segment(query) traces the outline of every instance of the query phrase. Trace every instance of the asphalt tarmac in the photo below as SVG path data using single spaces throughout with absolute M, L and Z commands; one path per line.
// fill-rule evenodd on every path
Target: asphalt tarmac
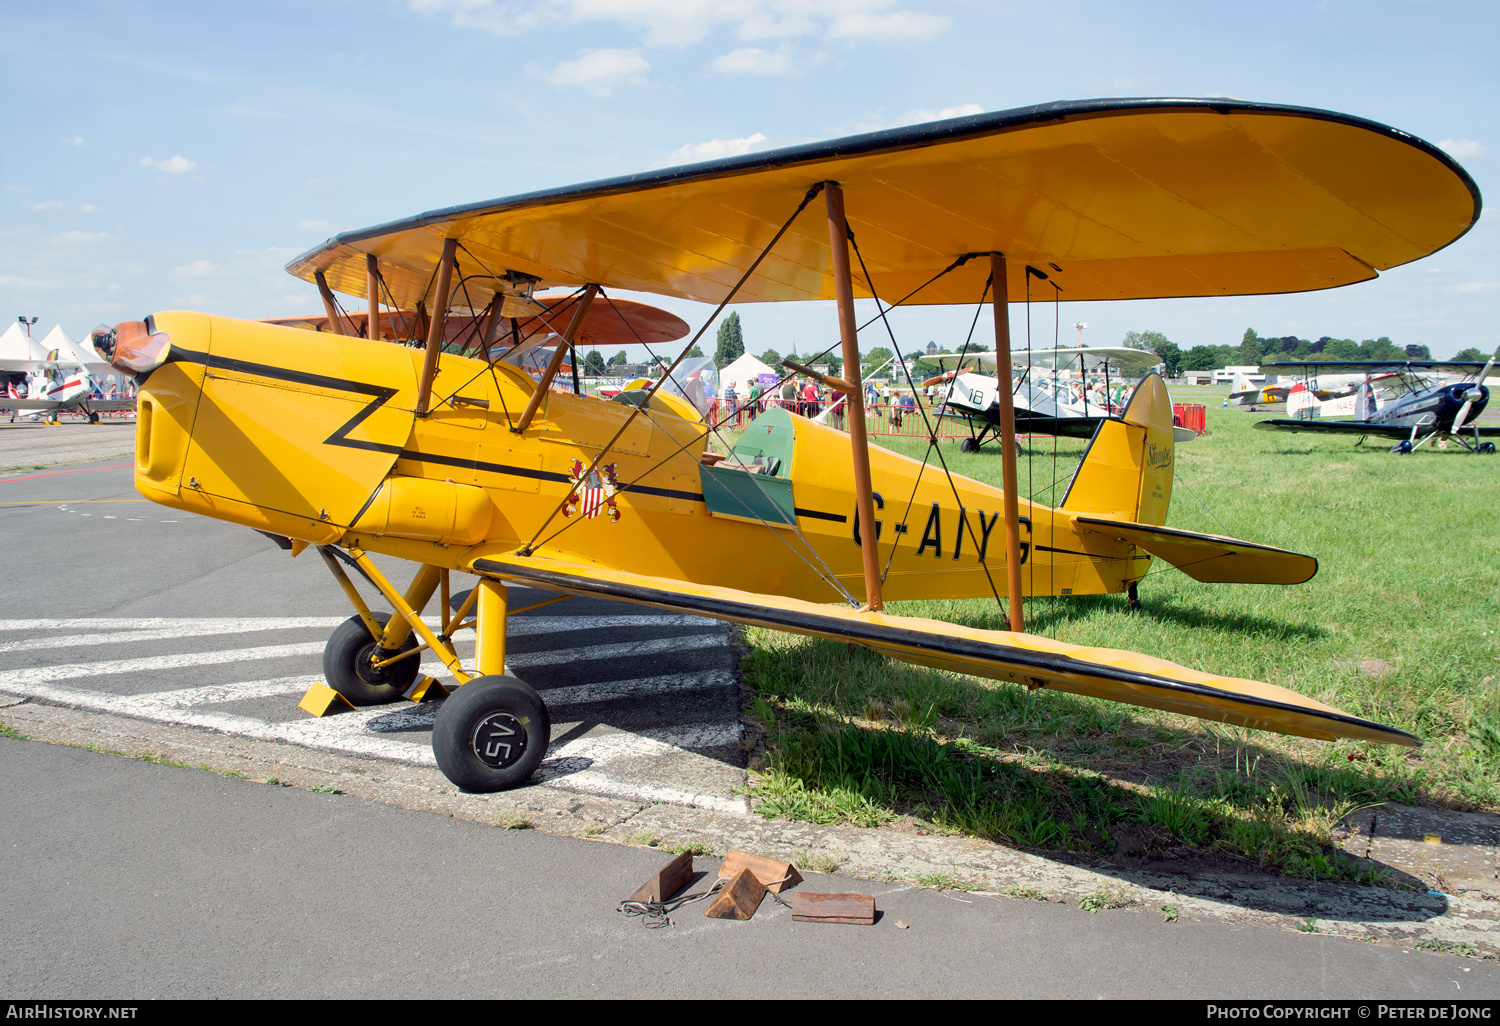
M 768 899 L 751 923 L 708 920 L 692 905 L 668 929 L 648 930 L 613 909 L 669 857 L 659 850 L 489 826 L 344 795 L 322 794 L 37 742 L 0 738 L 0 921 L 0 995 L 9 998 L 228 996 L 421 997 L 1110 997 L 1467 999 L 1500 995 L 1497 963 L 1189 916 L 1167 924 L 1154 904 L 1087 914 L 1075 904 L 944 892 L 808 873 L 808 890 L 874 893 L 883 918 L 873 927 L 801 924 Z M 430 708 L 401 705 L 314 721 L 295 708 L 302 690 L 319 675 L 323 640 L 349 610 L 319 561 L 286 555 L 254 532 L 156 507 L 133 493 L 127 460 L 115 459 L 0 476 L 0 533 L 9 543 L 0 589 L 0 693 L 201 732 L 287 742 L 351 757 L 426 765 Z M 744 775 L 733 654 L 725 628 L 696 619 L 573 600 L 517 616 L 511 662 L 554 706 L 554 738 L 544 770 L 549 786 L 623 800 L 736 814 Z
M 1331 937 L 1199 922 L 1167 923 L 1152 909 L 1085 912 L 1071 904 L 961 895 L 813 873 L 800 887 L 809 891 L 873 893 L 880 916 L 874 926 L 800 923 L 768 897 L 750 922 L 707 919 L 701 903 L 680 909 L 669 928 L 650 929 L 614 909 L 671 856 L 658 851 L 493 827 L 389 807 L 350 796 L 313 793 L 54 745 L 0 738 L 1 921 L 0 994 L 10 1000 L 207 997 L 758 998 L 1068 998 L 1339 999 L 1351 1002 L 1350 1019 L 1382 1002 L 1480 1000 L 1500 996 L 1500 965 Z M 713 878 L 720 863 L 698 858 L 695 868 Z
M 0 534 L 14 542 L 0 588 L 7 619 L 0 619 L 0 691 L 55 703 L 420 765 L 433 765 L 429 739 L 437 705 L 400 702 L 313 720 L 297 706 L 301 696 L 322 677 L 321 654 L 330 632 L 353 611 L 315 552 L 295 559 L 252 530 L 175 511 L 143 499 L 133 490 L 129 457 L 0 476 Z M 542 693 L 553 719 L 552 743 L 538 780 L 588 794 L 736 812 L 747 812 L 739 689 L 727 624 L 599 600 L 571 599 L 512 616 L 508 633 L 507 668 Z M 527 588 L 513 588 L 512 610 L 553 597 Z M 377 558 L 392 579 L 403 587 L 412 565 Z M 422 671 L 451 682 L 447 669 L 428 655 Z M 459 635 L 459 656 L 472 656 L 472 632 Z M 384 606 L 374 590 L 360 582 L 372 607 Z M 456 590 L 471 578 L 454 575 Z

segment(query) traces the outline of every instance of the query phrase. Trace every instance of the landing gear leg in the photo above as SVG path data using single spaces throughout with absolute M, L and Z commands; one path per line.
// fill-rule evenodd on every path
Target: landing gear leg
M 486 793 L 509 789 L 525 783 L 535 773 L 545 755 L 550 738 L 550 717 L 541 696 L 524 682 L 504 674 L 506 616 L 508 612 L 508 589 L 500 582 L 481 580 L 477 586 L 476 665 L 480 674 L 445 701 L 435 718 L 432 743 L 435 759 L 446 778 L 465 791 Z
M 1132 612 L 1140 612 L 1143 608 L 1138 595 L 1138 582 L 1130 582 L 1127 586 L 1127 611 Z

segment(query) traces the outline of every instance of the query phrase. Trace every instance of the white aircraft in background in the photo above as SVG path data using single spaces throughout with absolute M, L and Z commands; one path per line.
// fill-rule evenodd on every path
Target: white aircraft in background
M 1155 353 L 1127 347 L 1106 346 L 1012 351 L 1012 367 L 1022 369 L 1018 377 L 1012 374 L 1016 430 L 1018 434 L 1046 434 L 1084 438 L 1092 437 L 1099 423 L 1114 416 L 1108 394 L 1113 389 L 1112 374 L 1119 383 L 1136 380 L 1161 362 Z M 978 432 L 961 444 L 964 451 L 977 451 L 987 435 L 998 432 L 998 361 L 996 352 L 938 354 L 925 359 L 951 370 L 922 384 L 950 381 L 945 403 L 949 411 L 967 419 Z M 1178 431 L 1180 442 L 1197 436 L 1191 431 Z M 1090 376 L 1098 383 L 1092 390 L 1087 384 Z
M 6 394 L 0 396 L 0 408 L 10 408 L 12 423 L 20 416 L 42 419 L 57 424 L 59 413 L 65 412 L 87 417 L 89 423 L 99 423 L 101 413 L 135 409 L 135 396 L 94 397 L 94 392 L 105 390 L 86 364 L 82 348 L 74 344 L 70 347 L 78 354 L 64 353 L 61 346 L 52 349 L 41 359 L 0 357 L 0 371 L 28 374 L 24 396 L 14 383 L 6 385 Z M 44 344 L 55 336 L 67 337 L 56 327 Z

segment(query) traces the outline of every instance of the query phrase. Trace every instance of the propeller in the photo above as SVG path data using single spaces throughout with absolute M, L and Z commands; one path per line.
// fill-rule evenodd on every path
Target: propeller
M 1495 355 L 1492 355 L 1482 370 L 1475 379 L 1473 387 L 1466 391 L 1464 395 L 1465 400 L 1454 419 L 1452 431 L 1455 433 L 1460 430 L 1466 421 L 1470 410 L 1474 403 L 1484 395 L 1482 384 L 1495 362 Z

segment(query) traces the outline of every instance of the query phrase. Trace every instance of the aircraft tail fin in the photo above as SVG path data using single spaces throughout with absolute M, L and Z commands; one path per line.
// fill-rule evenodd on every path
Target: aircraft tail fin
M 1161 376 L 1152 372 L 1136 388 L 1120 420 L 1102 420 L 1060 506 L 1068 511 L 1142 524 L 1159 525 L 1165 523 L 1172 487 L 1174 456 L 1173 410 L 1170 397 Z

